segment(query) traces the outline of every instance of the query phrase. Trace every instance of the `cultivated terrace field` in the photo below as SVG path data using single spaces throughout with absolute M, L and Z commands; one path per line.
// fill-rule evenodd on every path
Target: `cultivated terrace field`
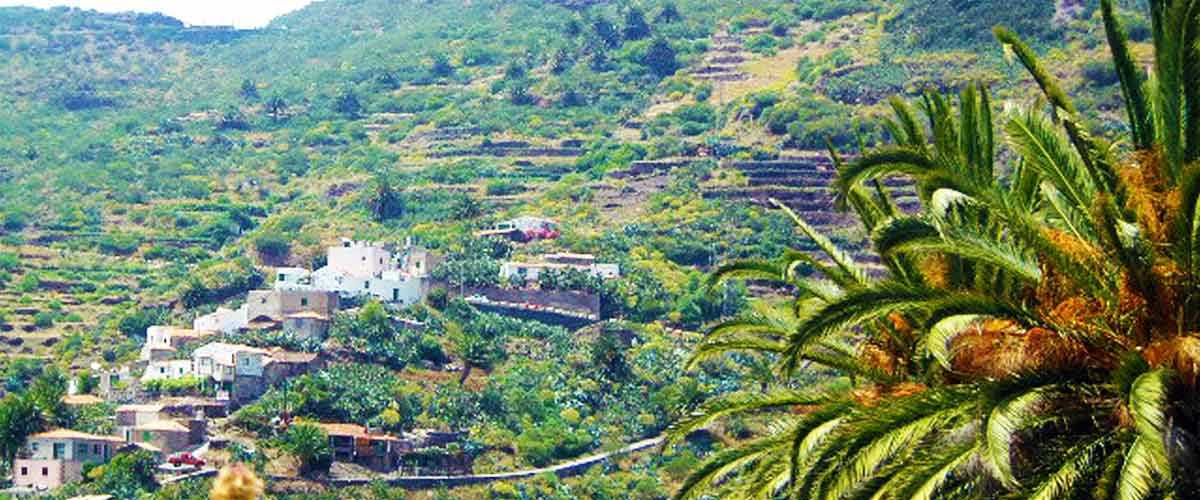
M 826 388 L 860 391 L 861 400 L 887 397 L 919 385 L 871 386 L 865 373 L 831 361 L 836 354 L 865 359 L 876 354 L 862 324 L 838 324 L 858 333 L 778 374 L 788 337 L 719 336 L 722 331 L 800 331 L 814 295 L 826 299 L 858 289 L 767 280 L 784 260 L 796 266 L 773 277 L 861 276 L 865 281 L 897 275 L 898 255 L 881 251 L 872 220 L 838 171 L 875 148 L 905 141 L 912 130 L 938 127 L 925 111 L 955 110 L 953 143 L 968 144 L 967 123 L 996 121 L 996 175 L 1025 172 L 1030 148 L 1003 126 L 1029 109 L 1047 109 L 1045 84 L 1026 70 L 1025 47 L 1072 102 L 1083 134 L 1131 151 L 1127 85 L 1114 65 L 1099 1 L 879 0 L 322 0 L 255 30 L 187 26 L 169 16 L 0 7 L 0 395 L 0 471 L 15 476 L 29 436 L 58 428 L 119 437 L 118 406 L 177 397 L 217 399 L 227 388 L 199 374 L 142 384 L 149 326 L 192 328 L 195 318 L 245 305 L 248 291 L 271 289 L 286 270 L 326 267 L 343 238 L 400 248 L 420 247 L 434 256 L 416 303 L 344 293 L 324 336 L 302 340 L 288 326 L 221 332 L 173 351 L 181 362 L 212 341 L 319 356 L 323 365 L 292 374 L 221 416 L 208 416 L 201 472 L 239 461 L 264 480 L 268 498 L 607 498 L 734 497 L 751 484 L 776 486 L 764 497 L 817 498 L 784 487 L 784 464 L 737 451 L 779 431 L 774 407 L 723 420 L 718 402 Z M 102 493 L 121 498 L 209 498 L 214 474 L 179 480 L 141 450 L 83 468 L 81 480 L 44 493 L 56 498 Z M 369 470 L 331 449 L 330 423 L 360 425 L 365 434 L 455 433 L 454 442 L 423 447 L 389 470 Z M 855 180 L 886 196 L 893 217 L 925 215 L 955 183 L 914 168 L 878 168 Z M 548 472 L 514 480 L 403 485 L 400 476 L 506 473 L 559 465 L 663 435 L 670 444 L 621 454 L 566 478 Z M 1155 66 L 1155 31 L 1143 0 L 1115 4 L 1135 73 Z M 551 266 L 537 278 L 506 274 L 507 263 L 540 263 L 550 253 L 619 266 L 615 278 Z M 521 217 L 553 220 L 553 235 L 487 233 Z M 986 86 L 986 114 L 958 119 L 960 89 Z M 817 398 L 781 402 L 789 416 L 832 411 Z M 558 306 L 581 297 L 591 301 L 591 318 L 563 313 Z M 996 41 L 996 24 L 1016 32 L 1029 47 Z M 80 407 L 62 396 L 92 393 L 105 401 Z M 1021 496 L 1004 474 L 987 489 Z M 763 265 L 733 273 L 726 265 L 756 259 Z M 97 381 L 128 368 L 115 389 Z M 917 319 L 894 317 L 898 330 L 916 328 Z M 496 297 L 538 297 L 513 306 Z

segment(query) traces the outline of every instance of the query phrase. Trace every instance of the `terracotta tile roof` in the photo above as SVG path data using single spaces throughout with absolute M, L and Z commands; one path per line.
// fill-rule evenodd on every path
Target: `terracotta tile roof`
M 57 429 L 49 431 L 31 435 L 29 439 L 66 439 L 79 440 L 106 441 L 122 443 L 125 441 L 119 437 L 113 436 L 97 435 L 80 432 L 67 429 Z
M 94 395 L 86 394 L 80 394 L 78 395 L 66 395 L 62 397 L 62 403 L 69 406 L 81 406 L 99 404 L 104 403 L 104 399 Z
M 361 438 L 375 440 L 379 440 L 400 441 L 396 437 L 384 434 L 369 434 L 365 427 L 356 424 L 338 423 L 314 423 L 330 436 Z

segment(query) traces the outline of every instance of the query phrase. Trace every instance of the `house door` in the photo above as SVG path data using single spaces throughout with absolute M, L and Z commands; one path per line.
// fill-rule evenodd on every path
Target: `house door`
M 398 302 L 399 300 L 399 289 L 395 288 L 393 288 L 392 298 L 392 302 Z

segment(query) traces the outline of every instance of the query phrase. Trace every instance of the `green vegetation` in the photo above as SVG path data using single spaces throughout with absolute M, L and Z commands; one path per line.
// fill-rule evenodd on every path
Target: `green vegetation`
M 769 391 L 740 392 L 713 399 L 673 430 L 675 440 L 732 416 L 773 419 L 772 429 L 712 455 L 687 481 L 679 496 L 689 498 L 721 491 L 805 497 L 816 491 L 833 499 L 855 494 L 902 498 L 1089 497 L 1167 498 L 1197 494 L 1193 465 L 1186 457 L 1197 443 L 1170 437 L 1197 427 L 1189 404 L 1195 396 L 1194 334 L 1178 326 L 1196 321 L 1193 244 L 1196 170 L 1184 167 L 1200 157 L 1192 130 L 1200 130 L 1188 85 L 1170 63 L 1160 64 L 1149 81 L 1135 67 L 1110 1 L 1104 0 L 1104 22 L 1129 117 L 1129 149 L 1116 151 L 1086 133 L 1074 103 L 1026 43 L 1002 27 L 995 32 L 1043 91 L 1053 113 L 1037 108 L 996 116 L 987 86 L 969 85 L 956 97 L 928 92 L 920 112 L 901 99 L 893 100 L 894 117 L 886 122 L 892 140 L 839 167 L 836 187 L 872 234 L 874 247 L 885 259 L 886 274 L 875 278 L 792 211 L 777 203 L 824 255 L 822 261 L 797 251 L 776 262 L 743 262 L 723 268 L 715 277 L 783 279 L 799 292 L 794 302 L 774 309 L 772 315 L 732 321 L 714 328 L 694 353 L 695 364 L 735 351 L 776 361 L 784 383 Z M 1158 61 L 1200 62 L 1186 31 L 1200 27 L 1196 19 L 1168 18 L 1165 9 L 1191 3 L 1153 2 Z M 887 190 L 870 190 L 880 179 L 899 172 L 914 176 L 924 207 L 915 214 L 898 213 Z M 786 383 L 810 363 L 839 371 L 850 379 L 809 388 Z M 1006 138 L 1021 168 L 1007 168 L 997 153 L 997 135 Z M 796 265 L 814 265 L 821 279 L 800 276 Z
M 467 432 L 466 440 L 428 453 L 471 458 L 475 473 L 503 472 L 564 462 L 667 433 L 675 439 L 667 450 L 624 457 L 570 479 L 551 477 L 430 492 L 436 498 L 663 498 L 678 492 L 725 496 L 756 485 L 766 497 L 867 496 L 882 488 L 896 496 L 1030 496 L 1043 484 L 1088 496 L 1116 484 L 1127 499 L 1177 488 L 1175 498 L 1192 497 L 1185 462 L 1194 430 L 1185 403 L 1191 346 L 1189 227 L 1193 125 L 1190 53 L 1149 61 L 1195 42 L 1163 40 L 1162 24 L 1186 16 L 1146 16 L 1143 2 L 1026 3 L 971 1 L 641 1 L 436 0 L 403 8 L 385 0 L 327 0 L 248 31 L 188 27 L 166 16 L 0 7 L 0 217 L 0 458 L 11 457 L 28 433 L 56 427 L 111 434 L 112 404 L 69 410 L 59 403 L 68 378 L 93 391 L 92 362 L 106 370 L 134 364 L 149 325 L 183 325 L 218 308 L 237 309 L 249 290 L 271 287 L 279 267 L 320 268 L 339 237 L 423 246 L 439 257 L 425 302 L 406 307 L 348 298 L 326 339 L 302 339 L 287 329 L 216 335 L 205 339 L 323 354 L 327 367 L 280 383 L 212 429 L 237 437 L 228 454 L 266 472 L 297 465 L 308 478 L 340 473 L 315 422 L 351 422 L 396 435 L 419 429 Z M 156 487 L 143 457 L 126 457 L 55 494 L 107 493 L 119 497 L 208 498 L 209 479 Z M 474 294 L 553 295 L 599 307 L 600 321 L 580 328 L 548 309 L 529 314 L 466 303 Z M 600 279 L 580 270 L 550 270 L 535 280 L 500 278 L 501 265 L 558 252 L 587 253 L 620 267 L 620 278 Z M 526 241 L 478 237 L 479 232 L 523 215 L 557 220 L 556 237 Z M 269 495 L 290 498 L 395 498 L 404 492 L 379 484 L 322 492 L 298 479 Z M 214 383 L 187 378 L 130 385 L 150 396 L 215 395 Z M 991 29 L 999 22 L 1031 42 L 996 47 Z M 1121 20 L 1132 42 L 1108 46 L 1121 37 L 1088 19 Z M 967 332 L 936 320 L 975 315 Z M 867 156 L 831 168 L 828 152 Z M 741 260 L 759 263 L 738 274 L 719 270 Z M 1167 461 L 1154 438 L 1170 428 Z M 1043 62 L 1031 81 L 1024 70 L 1036 56 Z M 1056 370 L 1012 360 L 1054 360 Z

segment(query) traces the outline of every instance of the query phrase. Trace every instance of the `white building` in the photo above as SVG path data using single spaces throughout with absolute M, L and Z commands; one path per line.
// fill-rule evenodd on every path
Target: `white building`
M 201 347 L 195 350 L 192 357 L 193 370 L 196 376 L 205 377 L 210 377 L 218 382 L 233 382 L 239 377 L 247 376 L 254 377 L 261 377 L 263 373 L 264 358 L 269 353 L 265 350 L 241 345 L 214 342 Z
M 144 383 L 155 380 L 170 380 L 183 378 L 193 375 L 193 361 L 189 359 L 183 360 L 167 360 L 151 361 L 146 367 L 140 380 Z
M 586 254 L 556 253 L 543 255 L 540 262 L 506 262 L 501 265 L 500 273 L 502 278 L 506 280 L 520 279 L 531 282 L 538 280 L 542 273 L 554 270 L 562 271 L 569 270 L 577 270 L 602 279 L 613 279 L 621 277 L 618 264 L 608 264 L 596 263 L 594 255 Z
M 224 333 L 235 333 L 240 329 L 246 327 L 249 321 L 248 313 L 248 309 L 246 305 L 242 305 L 238 310 L 232 310 L 224 307 L 220 307 L 212 313 L 195 318 L 193 322 L 193 329 L 219 332 Z
M 141 352 L 140 359 L 147 361 L 154 361 L 168 359 L 174 356 L 174 353 L 188 343 L 199 340 L 207 336 L 215 334 L 213 330 L 188 329 L 169 326 L 156 325 L 148 328 L 146 334 L 146 340 Z
M 421 301 L 428 289 L 428 280 L 432 259 L 427 251 L 409 246 L 399 255 L 394 255 L 383 247 L 372 243 L 343 239 L 341 245 L 328 248 L 327 265 L 313 272 L 298 268 L 277 268 L 275 286 L 276 290 L 317 290 L 335 292 L 344 297 L 351 297 L 369 295 L 384 301 L 409 305 Z

